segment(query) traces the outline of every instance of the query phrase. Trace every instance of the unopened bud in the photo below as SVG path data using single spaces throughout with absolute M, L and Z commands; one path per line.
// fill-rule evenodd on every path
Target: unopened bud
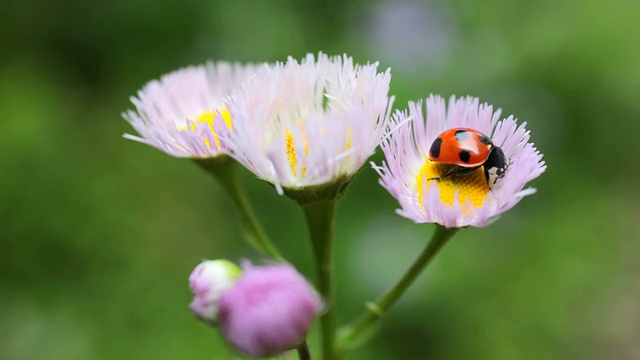
M 273 264 L 264 266 L 244 266 L 244 273 L 231 288 L 222 293 L 219 303 L 219 322 L 222 333 L 227 341 L 243 354 L 254 357 L 265 357 L 278 354 L 296 347 L 304 342 L 310 326 L 315 317 L 322 311 L 323 303 L 318 295 L 305 279 L 289 264 Z
M 232 287 L 238 277 L 242 274 L 242 270 L 238 266 L 227 260 L 208 260 L 199 264 L 193 271 L 189 277 L 190 288 L 194 295 L 193 301 L 190 303 L 190 307 L 194 314 L 202 321 L 213 325 L 217 325 L 218 315 L 218 303 L 222 292 Z

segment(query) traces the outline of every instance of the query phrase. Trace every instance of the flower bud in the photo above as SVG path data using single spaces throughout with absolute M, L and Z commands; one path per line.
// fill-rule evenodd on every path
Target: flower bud
M 228 342 L 243 354 L 254 357 L 265 357 L 278 354 L 296 347 L 304 342 L 312 321 L 322 310 L 323 304 L 318 295 L 305 279 L 289 264 L 273 264 L 265 266 L 245 266 L 244 273 L 233 286 L 222 294 L 219 301 L 219 324 L 223 335 Z
M 218 315 L 218 302 L 222 292 L 232 287 L 238 277 L 241 275 L 242 271 L 238 266 L 227 260 L 208 260 L 199 264 L 193 271 L 189 277 L 190 288 L 194 295 L 193 301 L 189 305 L 194 314 L 202 321 L 213 325 L 217 325 Z

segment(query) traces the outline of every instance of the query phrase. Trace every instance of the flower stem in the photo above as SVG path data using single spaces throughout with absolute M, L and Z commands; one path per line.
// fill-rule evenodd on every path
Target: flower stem
M 337 200 L 321 200 L 314 202 L 302 205 L 309 231 L 313 247 L 318 281 L 318 289 L 327 304 L 326 310 L 320 320 L 322 339 L 322 354 L 324 360 L 330 360 L 335 359 L 335 328 L 336 324 L 335 317 L 335 305 L 333 296 L 332 281 L 332 249 L 334 233 L 334 213 Z
M 235 169 L 237 163 L 232 159 L 226 156 L 222 156 L 212 159 L 199 159 L 195 161 L 209 172 L 215 176 L 232 199 L 241 213 L 241 219 L 245 237 L 249 243 L 253 247 L 277 261 L 284 261 L 275 245 L 270 241 L 263 228 L 256 216 L 238 179 Z
M 297 347 L 297 349 L 298 355 L 300 360 L 311 360 L 311 357 L 309 348 L 307 342 L 305 341 Z
M 435 225 L 437 226 L 431 240 L 411 266 L 394 286 L 374 303 L 368 304 L 367 309 L 354 323 L 341 331 L 339 346 L 340 354 L 349 348 L 362 343 L 368 340 L 367 335 L 371 335 L 370 327 L 378 320 L 383 317 L 385 311 L 391 307 L 405 292 L 417 278 L 447 241 L 453 237 L 459 229 L 455 228 L 448 229 L 439 225 Z

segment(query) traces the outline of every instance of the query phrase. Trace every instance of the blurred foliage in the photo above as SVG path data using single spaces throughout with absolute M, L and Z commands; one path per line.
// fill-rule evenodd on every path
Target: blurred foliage
M 488 228 L 463 230 L 402 301 L 390 313 L 378 340 L 350 354 L 349 359 L 639 359 L 640 327 L 639 204 L 636 134 L 640 133 L 640 87 L 639 2 L 583 0 L 487 1 L 446 0 L 352 1 L 327 0 L 149 1 L 5 0 L 0 15 L 0 359 L 234 359 L 214 330 L 197 322 L 188 309 L 187 275 L 201 258 L 260 259 L 241 240 L 231 203 L 214 180 L 189 161 L 171 158 L 156 150 L 121 138 L 121 134 L 132 131 L 119 114 L 131 106 L 127 100 L 147 81 L 177 68 L 214 59 L 241 61 L 274 61 L 321 50 L 331 54 L 349 53 L 359 62 L 376 61 L 392 69 L 397 109 L 430 93 L 474 95 L 525 121 L 550 168 L 534 185 L 540 190 Z M 366 166 L 338 208 L 337 240 L 338 312 L 343 323 L 358 315 L 366 302 L 394 282 L 431 234 L 431 225 L 415 225 L 393 213 L 398 204 L 378 185 L 374 172 Z M 301 213 L 295 205 L 245 172 L 242 177 L 270 234 L 299 269 L 313 279 L 309 245 Z M 315 331 L 310 345 L 317 349 Z

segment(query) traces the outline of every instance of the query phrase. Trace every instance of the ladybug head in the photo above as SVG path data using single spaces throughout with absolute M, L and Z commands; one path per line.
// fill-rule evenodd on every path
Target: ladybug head
M 486 179 L 487 177 L 487 182 L 490 186 L 495 184 L 498 179 L 502 178 L 505 174 L 508 167 L 507 159 L 504 153 L 500 147 L 494 146 L 491 150 L 484 164 Z

